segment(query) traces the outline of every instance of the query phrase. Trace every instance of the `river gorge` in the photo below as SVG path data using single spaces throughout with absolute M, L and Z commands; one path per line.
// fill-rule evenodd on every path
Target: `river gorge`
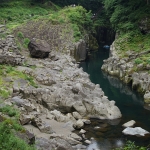
M 98 51 L 94 52 L 91 52 L 87 61 L 85 62 L 81 62 L 80 65 L 83 69 L 86 72 L 90 75 L 90 79 L 93 83 L 98 84 L 99 84 L 102 89 L 109 100 L 115 100 L 116 104 L 116 105 L 120 110 L 122 114 L 122 118 L 120 119 L 110 121 L 108 120 L 99 120 L 93 119 L 91 125 L 84 128 L 87 132 L 86 134 L 87 138 L 95 137 L 93 138 L 97 140 L 92 144 L 88 146 L 88 150 L 98 149 L 103 150 L 111 150 L 111 149 L 123 146 L 125 142 L 129 140 L 140 146 L 148 146 L 149 142 L 149 137 L 144 137 L 128 136 L 123 134 L 122 132 L 124 128 L 121 126 L 125 123 L 131 120 L 135 120 L 136 122 L 135 126 L 137 127 L 141 127 L 146 130 L 150 132 L 150 121 L 149 117 L 150 113 L 149 109 L 144 103 L 142 95 L 138 94 L 137 92 L 133 91 L 131 87 L 127 85 L 122 83 L 119 79 L 109 75 L 105 73 L 101 70 L 101 67 L 103 63 L 103 60 L 108 58 L 109 56 L 109 50 L 106 50 L 101 47 Z M 95 128 L 97 127 L 102 127 L 100 128 Z

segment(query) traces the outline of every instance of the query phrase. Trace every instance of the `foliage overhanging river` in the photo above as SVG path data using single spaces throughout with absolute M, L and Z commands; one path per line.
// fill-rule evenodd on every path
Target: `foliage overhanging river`
M 116 78 L 108 75 L 100 70 L 103 63 L 103 60 L 108 58 L 109 56 L 109 51 L 102 48 L 101 48 L 96 52 L 92 52 L 89 58 L 86 62 L 81 62 L 80 65 L 83 69 L 86 72 L 90 75 L 90 79 L 93 83 L 98 84 L 100 84 L 100 86 L 109 100 L 115 100 L 117 105 L 121 111 L 122 115 L 122 118 L 115 120 L 111 121 L 107 120 L 100 120 L 94 119 L 92 120 L 92 124 L 90 126 L 86 126 L 85 129 L 87 131 L 86 136 L 89 140 L 93 136 L 95 140 L 96 139 L 92 144 L 88 146 L 88 150 L 98 149 L 103 150 L 111 150 L 111 149 L 123 146 L 125 142 L 129 140 L 140 146 L 148 146 L 149 143 L 150 145 L 150 137 L 139 137 L 123 135 L 122 131 L 124 129 L 121 125 L 131 120 L 135 120 L 136 122 L 135 126 L 141 127 L 146 130 L 150 132 L 150 110 L 148 110 L 144 108 L 144 104 L 142 96 L 137 93 L 131 89 L 131 87 L 124 84 Z M 98 129 L 97 129 L 93 127 L 102 127 Z

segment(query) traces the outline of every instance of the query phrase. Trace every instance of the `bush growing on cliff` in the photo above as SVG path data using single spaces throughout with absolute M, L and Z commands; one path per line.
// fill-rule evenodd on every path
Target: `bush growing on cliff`
M 127 141 L 124 147 L 114 149 L 117 150 L 147 150 L 147 148 L 146 147 L 142 147 L 135 145 L 135 143 L 131 141 Z
M 18 110 L 17 110 L 12 106 L 6 105 L 2 107 L 0 107 L 0 112 L 2 112 L 2 113 L 7 115 L 11 117 L 15 116 L 16 117 L 18 118 L 19 114 L 20 114 Z
M 141 64 L 143 62 L 140 58 L 136 58 L 134 62 L 136 63 L 134 64 Z
M 27 48 L 30 41 L 30 39 L 29 38 L 25 38 L 23 42 L 24 47 Z
M 7 120 L 3 121 L 0 125 L 0 149 L 3 150 L 35 150 L 35 148 L 30 146 L 24 141 L 15 136 L 12 129 L 14 129 L 14 124 L 12 124 L 11 120 Z
M 18 32 L 17 34 L 18 38 L 23 39 L 24 37 L 24 36 L 22 32 Z

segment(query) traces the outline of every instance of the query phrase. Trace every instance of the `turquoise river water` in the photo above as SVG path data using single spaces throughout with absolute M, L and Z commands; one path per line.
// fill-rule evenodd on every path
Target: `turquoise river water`
M 92 144 L 89 145 L 87 149 L 90 150 L 98 149 L 103 150 L 111 150 L 115 148 L 123 146 L 126 142 L 127 141 L 129 140 L 140 146 L 148 146 L 150 143 L 150 136 L 142 137 L 130 136 L 124 135 L 122 132 L 124 128 L 121 125 L 131 120 L 135 120 L 136 122 L 135 126 L 138 126 L 150 132 L 150 112 L 149 108 L 144 105 L 143 99 L 141 95 L 132 90 L 130 86 L 123 84 L 121 81 L 114 77 L 110 76 L 103 72 L 102 73 L 101 67 L 103 63 L 103 60 L 108 58 L 109 56 L 109 50 L 105 50 L 101 48 L 96 52 L 92 52 L 89 58 L 86 62 L 81 62 L 80 65 L 83 69 L 86 72 L 90 75 L 90 79 L 93 83 L 98 84 L 99 84 L 102 89 L 109 100 L 115 100 L 116 104 L 119 108 L 122 114 L 122 118 L 115 120 L 104 120 L 92 119 L 92 122 L 90 126 L 89 125 L 85 127 L 86 132 L 87 130 L 86 136 L 89 140 L 92 136 L 95 139 Z M 96 127 L 98 126 L 102 128 L 97 129 L 93 128 Z

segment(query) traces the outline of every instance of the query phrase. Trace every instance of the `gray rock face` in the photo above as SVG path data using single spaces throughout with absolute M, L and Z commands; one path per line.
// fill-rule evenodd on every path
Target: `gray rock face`
M 45 122 L 44 122 L 39 118 L 35 118 L 33 119 L 32 120 L 32 124 L 36 127 L 38 127 L 40 131 L 45 133 L 49 133 L 49 134 L 54 132 L 51 127 L 50 125 Z
M 132 85 L 132 88 L 136 90 L 141 93 L 144 93 L 144 100 L 146 103 L 150 103 L 149 96 L 150 78 L 150 76 L 147 71 L 139 71 L 143 69 L 143 66 L 141 65 L 137 65 L 138 71 L 139 72 L 137 72 L 133 70 L 134 64 L 134 60 L 140 56 L 141 56 L 150 52 L 150 51 L 143 52 L 139 53 L 137 53 L 130 51 L 127 52 L 128 57 L 120 59 L 118 55 L 117 54 L 115 47 L 115 42 L 111 45 L 110 52 L 110 57 L 106 60 L 104 60 L 104 63 L 101 69 L 106 72 L 110 74 L 111 75 L 116 76 L 122 80 L 124 82 L 128 84 L 129 83 L 133 84 Z
M 22 114 L 19 119 L 22 126 L 23 125 L 28 124 L 32 119 L 32 117 L 31 116 Z
M 80 119 L 75 123 L 74 122 L 73 126 L 75 129 L 79 129 L 83 128 L 84 124 L 82 120 Z
M 76 60 L 79 61 L 83 61 L 87 58 L 87 54 L 86 43 L 85 41 L 81 39 L 82 40 L 78 40 L 80 41 L 76 43 L 74 53 L 73 55 Z
M 139 27 L 140 29 L 143 34 L 150 33 L 150 28 L 148 22 L 149 22 L 149 18 L 148 17 L 144 17 L 146 18 L 141 19 L 139 23 Z
M 0 38 L 0 64 L 5 64 L 16 65 L 20 65 L 24 63 L 25 59 L 25 57 L 21 55 L 18 49 L 17 45 L 15 41 L 15 39 L 13 35 L 9 35 L 7 30 L 5 26 L 4 25 L 0 25 L 0 34 L 2 34 L 6 37 L 2 38 Z
M 81 144 L 80 139 L 81 141 L 81 136 L 80 138 L 77 134 L 73 133 L 70 133 L 72 134 L 66 137 L 67 136 L 65 136 L 53 133 L 54 134 L 50 134 L 50 139 L 59 138 L 63 139 L 69 143 L 70 145 L 74 145 Z M 79 141 L 78 142 L 78 140 L 79 140 Z
M 42 138 L 38 138 L 36 141 L 36 146 L 37 150 L 42 150 L 40 149 L 45 150 L 54 150 L 52 149 L 59 150 L 73 150 L 72 146 L 65 140 L 59 137 L 57 137 L 49 140 Z
M 30 54 L 31 56 L 37 58 L 44 58 L 48 57 L 50 52 L 50 48 L 49 44 L 45 41 L 44 40 L 36 39 L 35 38 L 31 40 L 28 45 L 28 50 L 29 48 Z
M 63 53 L 55 52 L 50 53 L 52 54 L 48 57 L 50 51 L 50 47 L 45 41 L 39 40 L 32 40 L 29 44 L 31 57 L 42 58 L 46 59 L 38 59 L 28 58 L 28 67 L 20 66 L 16 69 L 30 76 L 34 77 L 35 82 L 38 86 L 38 88 L 31 86 L 28 81 L 21 79 L 17 79 L 14 82 L 12 91 L 14 96 L 9 102 L 15 104 L 21 113 L 20 119 L 20 123 L 24 125 L 28 124 L 32 128 L 34 125 L 41 134 L 45 134 L 45 133 L 49 135 L 54 132 L 51 126 L 50 119 L 54 119 L 60 122 L 71 122 L 71 130 L 73 129 L 72 125 L 75 124 L 76 128 L 80 128 L 84 126 L 84 124 L 90 124 L 90 121 L 82 118 L 87 118 L 114 119 L 121 117 L 121 113 L 115 105 L 115 101 L 109 101 L 102 90 L 99 86 L 92 83 L 89 78 L 89 75 L 80 68 L 75 63 L 75 59 L 70 56 L 68 50 L 70 50 L 70 47 L 65 48 L 61 46 Z M 37 145 L 37 149 L 45 149 L 68 150 L 72 150 L 71 144 L 72 145 L 82 144 L 80 143 L 81 137 L 71 133 L 69 137 L 54 136 L 49 140 L 42 139 L 38 139 Z M 80 40 L 76 47 L 76 53 L 79 61 L 85 60 L 86 56 L 86 45 L 84 40 Z M 0 53 L 3 54 L 4 50 L 8 52 L 10 44 L 14 37 L 10 35 L 6 39 L 10 42 L 3 44 L 3 41 L 0 41 L 1 46 L 0 49 Z M 24 58 L 19 55 L 19 57 L 15 56 L 15 65 L 21 63 Z M 7 57 L 9 58 L 10 62 L 14 62 L 14 59 L 11 60 L 10 53 L 7 53 Z M 30 66 L 34 66 L 37 68 L 30 68 Z M 85 136 L 83 133 L 82 136 L 85 140 Z M 72 48 L 74 51 L 74 44 Z M 0 118 L 1 121 L 4 118 Z M 70 45 L 70 39 L 69 42 Z
M 72 120 L 79 119 L 84 117 L 88 117 L 104 119 L 116 119 L 121 117 L 121 114 L 119 110 L 115 105 L 115 101 L 109 101 L 100 87 L 90 82 L 89 78 L 87 73 L 83 72 L 83 70 L 76 65 L 72 63 L 71 57 L 67 55 L 63 55 L 58 53 L 59 60 L 55 61 L 51 61 L 50 59 L 46 60 L 35 61 L 37 68 L 33 70 L 26 67 L 18 67 L 18 69 L 29 75 L 34 76 L 35 80 L 41 85 L 42 83 L 42 88 L 37 88 L 26 86 L 19 87 L 19 83 L 14 86 L 14 91 L 21 93 L 24 99 L 32 99 L 38 103 L 43 105 L 45 107 L 50 111 L 54 111 L 52 115 L 54 115 L 57 121 L 68 122 L 70 118 Z M 55 81 L 55 83 L 51 84 L 51 80 Z M 39 68 L 38 66 L 43 66 Z M 68 115 L 64 115 L 64 113 L 67 114 Z
M 144 134 L 149 134 L 149 132 L 145 130 L 140 127 L 134 127 L 136 128 L 128 127 L 122 131 L 124 134 L 129 135 L 144 136 L 146 135 Z
M 17 97 L 13 97 L 11 101 L 12 101 L 12 103 L 16 104 L 18 106 L 23 106 L 27 101 L 16 96 Z

